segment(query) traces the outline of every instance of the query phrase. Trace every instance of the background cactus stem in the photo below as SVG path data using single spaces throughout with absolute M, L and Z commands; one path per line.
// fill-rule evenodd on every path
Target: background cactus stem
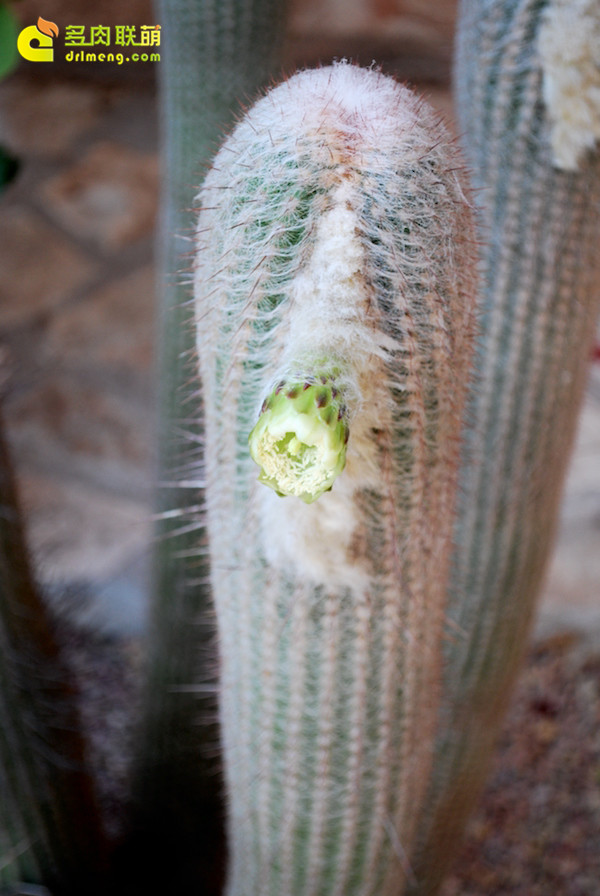
M 286 0 L 157 0 L 155 17 L 162 27 L 163 45 L 159 74 L 161 135 L 163 154 L 162 214 L 158 237 L 158 439 L 156 512 L 158 519 L 153 559 L 151 628 L 144 716 L 139 738 L 136 774 L 136 822 L 141 857 L 132 886 L 140 886 L 139 872 L 146 867 L 150 890 L 183 891 L 196 887 L 206 895 L 219 893 L 224 853 L 222 834 L 223 797 L 220 769 L 216 690 L 217 671 L 213 613 L 210 602 L 203 506 L 203 410 L 195 374 L 194 336 L 189 284 L 190 246 L 195 220 L 190 198 L 193 187 L 199 183 L 227 128 L 240 113 L 240 102 L 249 102 L 279 69 L 287 6 Z M 149 851 L 154 862 L 145 861 Z
M 482 267 L 481 330 L 468 405 L 447 615 L 466 635 L 447 639 L 442 704 L 429 797 L 420 824 L 420 859 L 414 870 L 420 882 L 411 893 L 435 894 L 454 854 L 466 819 L 481 786 L 494 740 L 526 647 L 532 619 L 553 543 L 566 466 L 572 447 L 600 306 L 600 156 L 596 148 L 583 153 L 575 171 L 559 167 L 555 142 L 558 108 L 548 109 L 544 100 L 544 59 L 540 54 L 539 34 L 556 4 L 530 0 L 462 0 L 456 42 L 456 95 L 460 130 L 478 201 Z M 574 9 L 573 32 L 578 27 Z

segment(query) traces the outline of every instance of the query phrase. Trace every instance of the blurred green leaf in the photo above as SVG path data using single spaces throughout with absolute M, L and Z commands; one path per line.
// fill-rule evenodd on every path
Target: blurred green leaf
M 0 2 L 0 79 L 4 78 L 15 68 L 18 58 L 17 44 L 18 30 L 18 26 L 17 21 L 12 11 L 7 4 Z

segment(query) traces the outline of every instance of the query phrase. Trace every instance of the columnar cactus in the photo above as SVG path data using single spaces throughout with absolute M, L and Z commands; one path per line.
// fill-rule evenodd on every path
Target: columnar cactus
M 456 83 L 460 128 L 479 203 L 483 277 L 480 341 L 468 407 L 448 611 L 453 628 L 448 631 L 442 705 L 432 783 L 420 830 L 421 857 L 414 870 L 420 882 L 414 893 L 435 893 L 482 778 L 501 714 L 522 656 L 554 534 L 564 474 L 573 439 L 600 303 L 600 155 L 594 145 L 600 134 L 599 3 L 556 0 L 462 0 L 456 54 Z
M 427 793 L 440 694 L 442 639 L 462 415 L 471 356 L 476 253 L 471 208 L 456 147 L 432 109 L 389 77 L 343 63 L 295 75 L 261 99 L 239 123 L 218 154 L 201 190 L 195 277 L 197 339 L 205 423 L 206 507 L 213 593 L 219 630 L 222 734 L 229 805 L 230 863 L 228 896 L 399 894 L 408 878 L 418 809 Z
M 241 102 L 255 95 L 278 69 L 287 3 L 283 0 L 159 0 L 156 9 L 163 35 L 162 60 L 158 68 L 163 158 L 162 214 L 159 245 L 158 319 L 158 415 L 159 419 L 157 525 L 154 558 L 149 678 L 136 775 L 138 822 L 145 837 L 156 837 L 155 861 L 148 870 L 153 888 L 160 879 L 165 889 L 184 890 L 200 881 L 205 893 L 217 892 L 218 881 L 209 883 L 208 865 L 217 851 L 221 794 L 215 688 L 216 669 L 213 621 L 207 577 L 203 521 L 197 517 L 204 497 L 197 459 L 202 451 L 202 411 L 194 381 L 194 342 L 188 284 L 191 243 L 195 220 L 191 190 L 198 184 L 227 127 L 239 112 Z

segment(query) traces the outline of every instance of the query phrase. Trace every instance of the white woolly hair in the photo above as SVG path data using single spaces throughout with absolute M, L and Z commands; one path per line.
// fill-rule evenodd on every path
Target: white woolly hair
M 196 263 L 196 308 L 201 376 L 205 400 L 207 503 L 211 531 L 227 531 L 230 544 L 236 519 L 234 490 L 252 505 L 241 528 L 255 525 L 263 532 L 263 554 L 269 563 L 317 583 L 365 589 L 370 561 L 352 549 L 365 525 L 356 495 L 381 491 L 381 438 L 376 433 L 391 434 L 390 452 L 403 455 L 391 433 L 400 425 L 407 441 L 414 427 L 422 434 L 413 438 L 426 454 L 434 441 L 436 462 L 455 455 L 471 326 L 475 247 L 468 204 L 463 191 L 461 162 L 449 132 L 432 109 L 410 91 L 379 72 L 341 63 L 332 67 L 299 73 L 269 92 L 241 120 L 218 154 L 201 191 Z M 255 481 L 258 471 L 248 456 L 246 441 L 264 398 L 278 380 L 315 373 L 313 365 L 326 358 L 339 362 L 341 383 L 349 398 L 351 431 L 346 468 L 326 494 L 309 506 L 293 498 L 282 498 Z M 412 488 L 411 462 L 403 460 L 402 500 L 407 508 L 421 492 Z M 395 424 L 399 395 L 405 395 L 408 407 Z
M 538 48 L 543 71 L 543 94 L 551 125 L 551 141 L 556 166 L 566 170 L 577 170 L 586 151 L 593 149 L 600 136 L 600 0 L 552 0 L 545 11 L 540 31 Z

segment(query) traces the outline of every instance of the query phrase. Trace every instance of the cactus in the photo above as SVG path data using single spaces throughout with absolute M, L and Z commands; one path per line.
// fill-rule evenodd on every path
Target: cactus
M 205 423 L 206 507 L 213 591 L 220 643 L 222 736 L 229 805 L 229 896 L 398 893 L 407 879 L 416 818 L 431 774 L 431 748 L 440 695 L 441 647 L 461 419 L 471 356 L 476 253 L 471 209 L 456 148 L 442 123 L 427 105 L 386 75 L 343 64 L 295 75 L 262 98 L 239 123 L 218 154 L 201 190 L 195 277 L 197 339 Z M 282 497 L 259 482 L 247 439 L 255 425 L 284 440 L 284 476 L 296 477 L 300 442 L 321 444 L 311 428 L 321 409 L 315 395 L 300 405 L 316 384 L 323 386 L 323 408 L 336 400 L 349 435 L 344 472 L 335 451 L 325 465 L 339 474 L 319 496 L 301 486 Z M 261 425 L 261 412 L 276 415 Z
M 581 52 L 569 53 L 579 36 L 581 47 L 600 28 L 600 9 L 597 3 L 529 0 L 462 0 L 457 40 L 456 85 L 460 128 L 480 207 L 483 288 L 480 342 L 468 405 L 467 423 L 448 608 L 452 628 L 446 641 L 446 663 L 433 778 L 419 833 L 420 857 L 414 868 L 420 884 L 411 893 L 435 893 L 487 769 L 487 759 L 525 647 L 553 538 L 564 474 L 572 444 L 599 309 L 600 255 L 600 155 L 594 147 L 600 110 L 597 90 L 579 94 L 579 104 L 596 104 L 596 115 L 579 116 L 570 103 L 560 103 L 561 85 L 579 84 L 590 63 Z M 561 47 L 562 72 L 552 51 L 558 36 Z M 578 117 L 589 133 L 575 134 Z
M 159 236 L 158 325 L 158 473 L 156 541 L 153 562 L 152 617 L 145 710 L 139 740 L 135 782 L 140 851 L 154 848 L 154 862 L 148 866 L 149 886 L 155 888 L 160 880 L 165 890 L 201 886 L 204 893 L 217 891 L 219 871 L 208 867 L 218 865 L 221 796 L 215 681 L 214 636 L 204 551 L 205 536 L 198 509 L 203 503 L 202 478 L 198 470 L 203 441 L 202 410 L 194 383 L 193 338 L 186 272 L 195 217 L 191 209 L 193 185 L 198 183 L 227 126 L 239 112 L 241 102 L 253 96 L 278 68 L 287 4 L 281 0 L 233 0 L 229 4 L 207 0 L 159 0 L 156 19 L 161 23 L 163 36 L 162 60 L 159 67 L 161 128 L 163 159 L 162 217 Z M 135 885 L 139 885 L 139 871 L 146 861 L 137 867 Z
M 477 257 L 472 208 L 458 151 L 432 110 L 391 79 L 344 64 L 297 75 L 260 99 L 225 142 L 202 188 L 194 279 L 200 395 L 195 392 L 187 292 L 171 283 L 164 300 L 160 527 L 156 558 L 155 640 L 136 791 L 144 854 L 159 842 L 145 879 L 131 852 L 114 859 L 110 884 L 131 892 L 218 888 L 218 870 L 208 864 L 218 820 L 218 780 L 206 749 L 217 735 L 205 716 L 215 708 L 208 601 L 212 590 L 219 634 L 222 738 L 229 805 L 229 896 L 436 894 L 483 778 L 493 739 L 523 652 L 550 547 L 598 310 L 600 211 L 598 4 L 592 0 L 462 0 L 457 50 L 457 91 L 466 151 L 478 190 L 482 276 L 481 333 L 471 372 Z M 63 894 L 102 892 L 107 855 L 68 676 L 29 568 L 7 453 L 0 444 L 0 888 L 33 890 L 32 880 Z M 253 91 L 271 72 L 282 21 L 276 0 L 215 4 L 166 0 L 160 12 L 167 44 L 162 97 L 170 181 L 165 191 L 163 263 L 171 274 L 179 264 L 182 233 L 192 220 L 184 197 L 241 94 Z

